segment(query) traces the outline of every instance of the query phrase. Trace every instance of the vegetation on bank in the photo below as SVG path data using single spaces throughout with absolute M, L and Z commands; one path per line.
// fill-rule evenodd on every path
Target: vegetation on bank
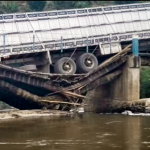
M 94 7 L 101 6 L 115 5 L 124 4 L 129 4 L 143 2 L 148 2 L 146 1 L 0 1 L 0 13 L 3 14 L 9 13 L 24 12 L 41 11 L 59 10 L 64 9 L 82 8 Z
M 145 67 L 141 67 L 141 71 L 140 78 L 141 85 L 139 86 L 141 86 L 140 89 L 140 97 L 143 98 L 149 98 L 150 96 L 150 67 L 146 66 Z
M 0 110 L 4 109 L 8 109 L 12 108 L 12 107 L 1 101 L 0 102 Z

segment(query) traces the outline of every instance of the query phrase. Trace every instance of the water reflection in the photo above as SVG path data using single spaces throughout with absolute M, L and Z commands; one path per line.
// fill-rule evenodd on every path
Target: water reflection
M 141 124 L 141 118 L 139 117 L 129 117 L 127 122 L 126 123 L 124 127 L 126 129 L 125 136 L 126 144 L 127 142 L 126 147 L 127 147 L 126 150 L 140 150 L 141 148 L 141 127 L 142 129 Z
M 112 149 L 119 150 L 144 150 L 150 148 L 150 124 L 149 117 L 128 116 L 116 115 L 110 115 L 88 114 L 82 115 L 76 115 L 72 117 L 46 117 L 26 119 L 19 119 L 12 121 L 4 121 L 0 122 L 0 149 L 5 150 L 18 150 L 22 149 L 31 150 L 49 150 L 47 149 L 56 150 L 108 150 Z

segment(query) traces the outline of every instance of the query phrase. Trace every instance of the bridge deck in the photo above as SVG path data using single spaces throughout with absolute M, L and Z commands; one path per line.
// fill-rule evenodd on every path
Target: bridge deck
M 0 65 L 0 80 L 5 81 L 3 84 L 0 84 L 0 91 L 1 95 L 0 98 L 5 102 L 6 102 L 11 105 L 17 107 L 21 109 L 33 108 L 34 107 L 39 108 L 39 105 L 35 105 L 33 104 L 30 106 L 21 106 L 24 104 L 30 105 L 31 104 L 19 96 L 19 100 L 17 99 L 18 95 L 12 95 L 14 94 L 8 86 L 7 83 L 14 86 L 27 91 L 31 93 L 35 94 L 39 96 L 44 96 L 49 93 L 56 92 L 56 95 L 60 93 L 64 95 L 75 96 L 79 96 L 78 94 L 86 93 L 89 90 L 93 89 L 95 85 L 94 85 L 90 82 L 93 82 L 97 80 L 99 80 L 106 75 L 107 75 L 125 63 L 127 59 L 127 57 L 124 53 L 124 52 L 128 52 L 123 50 L 115 57 L 113 57 L 112 61 L 108 63 L 108 62 L 104 63 L 104 65 L 99 67 L 98 69 L 86 75 L 54 75 L 54 76 L 50 74 L 36 73 L 21 70 L 14 68 L 1 64 Z M 58 77 L 61 78 L 60 82 L 65 82 L 65 84 L 64 83 L 60 84 L 57 80 Z M 85 87 L 80 91 L 82 92 L 78 92 L 78 91 L 80 87 Z M 67 79 L 69 76 L 70 81 L 65 81 L 67 76 Z M 87 84 L 89 86 L 90 83 L 91 87 L 92 88 L 87 88 Z M 73 79 L 76 79 L 74 82 L 69 82 Z M 72 91 L 76 92 L 73 95 Z M 120 72 L 116 74 L 119 76 Z M 7 96 L 10 96 L 11 94 L 11 99 Z M 83 98 L 85 96 L 80 96 L 80 98 L 82 97 Z M 55 78 L 56 82 L 53 82 Z M 6 82 L 6 87 L 5 85 Z
M 102 85 L 111 81 L 118 77 L 122 73 L 127 70 L 123 70 L 126 66 L 125 64 L 128 59 L 128 53 L 131 49 L 131 44 L 124 49 L 120 52 L 107 60 L 101 64 L 99 66 L 96 70 L 85 75 L 62 75 L 54 74 L 56 75 L 25 71 L 14 68 L 1 64 L 0 65 L 0 99 L 5 102 L 17 108 L 22 109 L 39 109 L 43 108 L 42 105 L 39 105 L 39 100 L 36 104 L 35 100 L 31 101 L 32 97 L 39 97 L 42 99 L 49 98 L 44 95 L 53 94 L 48 97 L 54 99 L 60 98 L 63 99 L 62 94 L 70 102 L 77 103 L 78 98 L 82 101 L 78 102 L 81 103 L 87 92 L 93 89 L 98 86 Z M 147 65 L 147 58 L 144 58 L 142 63 Z M 132 64 L 133 58 L 128 67 Z M 140 64 L 137 68 L 139 69 Z M 134 72 L 132 74 L 134 77 Z M 70 81 L 67 80 L 68 77 Z M 74 80 L 73 82 L 70 80 Z M 49 104 L 47 107 L 49 108 Z M 135 82 L 135 80 L 132 81 Z M 134 58 L 136 57 L 131 57 Z M 126 79 L 126 74 L 125 77 Z M 58 80 L 59 77 L 59 82 Z

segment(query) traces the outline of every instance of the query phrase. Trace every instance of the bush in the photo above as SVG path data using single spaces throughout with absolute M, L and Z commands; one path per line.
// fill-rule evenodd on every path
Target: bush
M 31 10 L 38 11 L 42 11 L 44 8 L 46 4 L 46 1 L 28 1 L 28 4 Z
M 75 5 L 76 8 L 82 8 L 91 7 L 92 3 L 91 5 L 90 1 L 77 1 Z
M 141 82 L 140 95 L 141 98 L 146 98 L 150 97 L 150 89 L 149 91 L 150 87 L 150 67 L 141 67 L 140 82 Z
M 125 4 L 129 4 L 138 3 L 138 1 L 114 1 L 116 5 L 117 4 L 120 5 Z
M 77 2 L 73 1 L 53 1 L 54 5 L 54 8 L 58 10 L 63 9 L 71 9 L 75 7 L 75 3 Z
M 6 109 L 10 109 L 12 107 L 7 104 L 1 101 L 0 102 L 0 110 Z
M 0 3 L 0 12 L 4 14 L 5 13 L 14 13 L 19 11 L 19 7 L 17 3 L 12 1 L 10 1 L 5 4 Z
M 79 8 L 83 8 L 90 7 L 91 6 L 91 2 L 89 1 L 53 1 L 55 9 L 59 10 L 64 9 L 68 9 Z

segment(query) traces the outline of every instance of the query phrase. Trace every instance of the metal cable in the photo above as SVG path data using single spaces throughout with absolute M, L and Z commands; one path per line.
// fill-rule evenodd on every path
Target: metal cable
M 76 51 L 77 49 L 76 47 L 75 49 L 69 58 L 65 63 L 69 63 L 68 62 L 72 57 Z
M 97 45 L 95 49 L 93 51 L 88 58 L 89 59 L 95 51 L 99 45 Z
M 66 65 L 72 57 L 76 51 L 77 49 L 76 47 L 73 52 L 66 62 L 64 64 Z

